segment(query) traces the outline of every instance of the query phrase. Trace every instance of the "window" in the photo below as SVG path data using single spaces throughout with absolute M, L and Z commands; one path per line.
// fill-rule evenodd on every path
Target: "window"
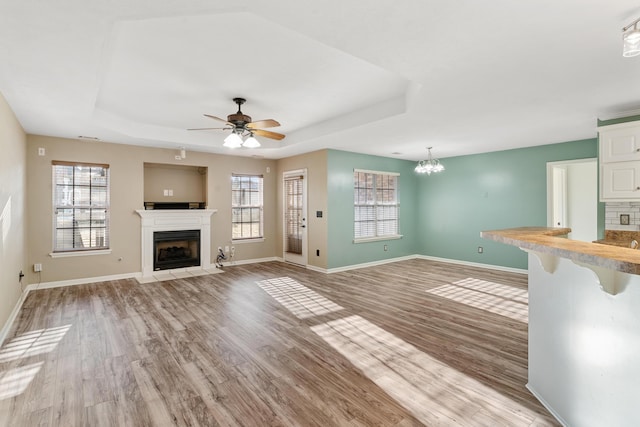
M 232 239 L 235 240 L 263 238 L 263 175 L 238 175 L 234 174 L 232 177 Z
M 109 249 L 109 165 L 99 164 L 85 164 L 53 161 L 53 168 L 54 252 L 61 252 Z
M 381 238 L 399 238 L 399 213 L 398 186 L 399 174 L 395 173 L 358 170 L 354 170 L 354 237 L 356 241 Z

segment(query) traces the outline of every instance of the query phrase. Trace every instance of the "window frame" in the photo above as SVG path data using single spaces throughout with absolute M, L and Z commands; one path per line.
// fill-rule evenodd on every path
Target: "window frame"
M 260 174 L 245 174 L 233 173 L 231 176 L 231 237 L 232 243 L 238 243 L 259 242 L 264 241 L 264 175 Z M 237 204 L 234 201 L 234 192 L 252 190 L 249 188 L 241 188 L 238 190 L 234 190 L 234 179 L 238 178 L 259 178 L 258 191 L 259 197 L 257 203 L 251 203 L 251 197 L 249 197 L 249 203 Z M 252 231 L 250 236 L 246 236 L 234 237 L 234 229 L 236 224 L 240 224 L 242 233 L 242 224 L 258 224 L 258 236 L 254 236 Z M 249 210 L 249 217 L 251 217 L 252 210 L 259 209 L 259 221 L 234 221 L 234 209 Z M 243 217 L 241 212 L 239 218 Z M 240 196 L 241 201 L 244 197 Z
M 354 220 L 353 243 L 363 243 L 376 241 L 400 239 L 404 236 L 400 233 L 400 173 L 394 172 L 369 170 L 363 169 L 353 169 L 354 212 L 353 215 Z M 395 177 L 395 184 L 393 193 L 395 199 L 393 203 L 383 203 L 378 200 L 377 176 Z M 393 233 L 385 234 L 379 234 L 378 222 L 384 220 L 379 217 L 379 207 L 395 207 L 395 217 L 396 227 Z M 373 225 L 374 235 L 356 235 L 358 227 L 357 222 L 366 222 L 362 218 L 357 216 L 359 207 L 373 207 Z M 360 187 L 357 174 L 361 173 L 373 175 L 372 183 L 372 187 Z M 363 203 L 358 203 L 358 191 L 365 191 L 370 190 L 374 200 Z
M 110 215 L 111 211 L 110 200 L 110 165 L 98 163 L 61 161 L 52 161 L 52 251 L 49 255 L 54 258 L 63 257 L 93 255 L 111 253 L 111 238 Z M 105 185 L 96 185 L 90 177 L 88 184 L 84 184 L 76 180 L 76 168 L 84 168 L 102 168 L 105 172 Z M 58 215 L 58 210 L 72 210 L 72 226 L 60 226 Z M 65 246 L 58 241 L 58 231 L 64 229 L 71 229 L 73 236 L 70 246 Z M 66 184 L 58 181 L 60 171 L 58 167 L 72 167 L 72 182 Z M 83 230 L 89 232 L 89 247 L 74 247 L 76 242 L 76 234 Z M 76 210 L 89 210 L 88 226 L 79 226 L 76 222 Z M 64 197 L 59 193 L 63 187 L 72 194 L 73 201 L 69 204 L 63 204 L 57 203 Z M 88 191 L 89 203 L 75 203 L 75 196 L 83 189 Z M 104 189 L 103 201 L 95 201 L 94 195 L 98 195 L 96 189 Z M 92 245 L 93 239 L 102 237 L 103 245 Z M 105 212 L 96 219 L 93 215 L 95 210 Z M 104 221 L 102 226 L 93 225 L 93 221 Z M 99 233 L 94 234 L 95 230 L 104 230 L 101 237 Z

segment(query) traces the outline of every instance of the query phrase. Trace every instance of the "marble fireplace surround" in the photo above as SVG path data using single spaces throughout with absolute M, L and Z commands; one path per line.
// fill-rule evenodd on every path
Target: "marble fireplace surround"
M 156 281 L 159 275 L 179 277 L 181 273 L 189 275 L 205 274 L 216 268 L 211 263 L 211 216 L 218 211 L 214 209 L 189 209 L 179 210 L 138 210 L 134 211 L 141 217 L 141 275 L 140 282 L 144 283 Z M 153 266 L 154 249 L 153 236 L 155 231 L 177 231 L 179 230 L 200 230 L 200 253 L 201 265 L 192 267 L 169 270 L 154 271 Z

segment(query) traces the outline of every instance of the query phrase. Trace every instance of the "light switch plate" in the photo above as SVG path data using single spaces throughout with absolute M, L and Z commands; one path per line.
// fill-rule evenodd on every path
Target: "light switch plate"
M 620 214 L 620 225 L 629 225 L 630 223 L 630 215 L 628 214 Z

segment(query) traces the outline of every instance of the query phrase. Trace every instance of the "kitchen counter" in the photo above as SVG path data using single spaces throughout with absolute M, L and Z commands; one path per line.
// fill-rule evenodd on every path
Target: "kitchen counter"
M 482 237 L 521 248 L 528 253 L 528 388 L 563 425 L 587 427 L 616 426 L 640 426 L 640 412 L 637 408 L 640 394 L 640 317 L 640 251 L 611 245 L 571 240 L 565 237 L 571 230 L 567 228 L 523 227 L 481 232 Z
M 620 230 L 605 230 L 604 239 L 600 239 L 593 242 L 595 243 L 604 244 L 623 247 L 632 247 L 632 241 L 640 242 L 640 232 L 636 231 Z
M 566 239 L 566 235 L 572 230 L 568 228 L 531 227 L 521 227 L 500 230 L 482 231 L 480 237 L 515 246 L 525 249 L 569 259 L 575 262 L 587 264 L 622 272 L 640 275 L 640 251 L 625 247 Z

